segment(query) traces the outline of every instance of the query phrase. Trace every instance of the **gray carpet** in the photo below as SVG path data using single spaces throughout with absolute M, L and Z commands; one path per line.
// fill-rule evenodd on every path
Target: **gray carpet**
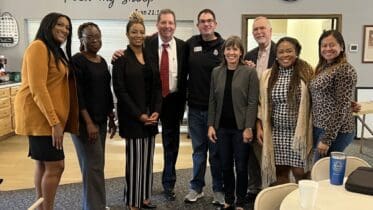
M 154 181 L 152 203 L 157 204 L 158 210 L 168 209 L 189 210 L 205 210 L 216 209 L 211 203 L 212 201 L 212 194 L 210 174 L 209 170 L 207 170 L 206 177 L 206 187 L 204 189 L 205 196 L 193 204 L 187 204 L 183 202 L 183 198 L 188 192 L 189 180 L 191 176 L 191 169 L 185 169 L 181 170 L 177 170 L 177 182 L 175 187 L 175 191 L 177 196 L 175 201 L 170 202 L 166 201 L 162 194 L 161 177 L 161 173 L 154 173 Z M 56 210 L 76 210 L 81 209 L 81 190 L 82 186 L 81 182 L 76 184 L 68 184 L 59 186 L 57 193 L 55 207 Z M 21 209 L 27 209 L 34 201 L 35 193 L 33 189 L 27 189 L 25 190 L 5 191 L 0 193 L 0 210 Z M 106 179 L 107 203 L 112 210 L 121 210 L 126 209 L 123 201 L 124 187 L 124 177 L 118 178 Z M 246 209 L 251 209 L 252 205 L 248 205 Z
M 183 201 L 184 196 L 188 193 L 189 180 L 191 176 L 191 169 L 177 170 L 177 182 L 175 188 L 177 199 L 172 202 L 167 202 L 162 195 L 161 177 L 161 173 L 155 173 L 154 178 L 153 197 L 152 199 L 154 203 L 158 205 L 158 210 L 168 209 L 189 210 L 202 210 L 216 209 L 211 203 L 212 199 L 211 181 L 209 170 L 207 170 L 206 177 L 206 187 L 204 189 L 205 197 L 199 200 L 194 204 L 185 204 Z M 34 201 L 35 193 L 33 189 L 27 189 L 25 190 L 20 190 L 0 192 L 0 210 L 19 209 L 27 209 Z M 82 186 L 80 183 L 74 184 L 61 185 L 58 189 L 56 200 L 56 210 L 76 210 L 81 209 L 81 190 Z M 124 178 L 120 177 L 106 180 L 107 196 L 107 202 L 111 209 L 112 210 L 120 210 L 125 209 L 123 200 Z M 360 140 L 356 140 L 344 151 L 349 155 L 357 156 L 369 162 L 373 167 L 373 139 L 369 139 L 364 142 L 363 154 L 359 154 Z M 248 204 L 245 209 L 252 209 L 252 204 Z
M 359 152 L 361 140 L 354 140 L 353 143 L 346 148 L 345 153 L 348 155 L 355 156 L 361 158 L 365 160 L 373 167 L 373 138 L 371 138 L 363 140 L 363 152 L 361 153 Z

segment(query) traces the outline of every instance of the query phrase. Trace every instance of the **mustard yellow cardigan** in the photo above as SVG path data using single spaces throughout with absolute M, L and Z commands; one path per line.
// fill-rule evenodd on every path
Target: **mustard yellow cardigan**
M 15 114 L 16 133 L 22 135 L 47 136 L 52 134 L 51 126 L 61 123 L 62 127 L 68 132 L 77 133 L 78 129 L 78 109 L 76 87 L 74 76 L 70 75 L 69 68 L 61 61 L 56 65 L 53 53 L 48 53 L 47 47 L 43 41 L 39 40 L 34 40 L 26 50 L 24 55 L 22 67 L 22 81 L 20 89 L 16 95 L 14 104 Z

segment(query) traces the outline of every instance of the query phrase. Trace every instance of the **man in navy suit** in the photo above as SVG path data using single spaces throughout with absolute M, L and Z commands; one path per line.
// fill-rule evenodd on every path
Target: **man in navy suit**
M 252 68 L 256 68 L 259 80 L 264 70 L 271 68 L 274 63 L 275 59 L 275 43 L 271 41 L 272 33 L 272 28 L 269 21 L 266 17 L 260 16 L 254 20 L 252 28 L 252 33 L 255 39 L 259 46 L 251 50 L 246 54 L 244 59 L 246 64 Z M 249 202 L 253 202 L 257 194 L 261 188 L 261 171 L 257 156 L 261 156 L 261 146 L 254 142 L 251 145 L 249 155 L 249 169 L 248 186 L 247 199 Z
M 167 50 L 168 59 L 168 90 L 166 95 L 163 95 L 162 106 L 160 117 L 162 128 L 162 139 L 164 155 L 164 165 L 162 177 L 162 183 L 164 190 L 164 194 L 167 200 L 175 200 L 174 188 L 176 180 L 176 175 L 175 166 L 178 156 L 180 137 L 180 124 L 183 118 L 186 100 L 186 76 L 184 60 L 185 42 L 173 36 L 177 25 L 176 24 L 175 15 L 173 11 L 169 9 L 162 9 L 159 14 L 157 20 L 157 25 L 158 33 L 146 38 L 145 43 L 145 50 L 150 59 L 151 67 L 161 71 L 161 61 L 163 50 Z

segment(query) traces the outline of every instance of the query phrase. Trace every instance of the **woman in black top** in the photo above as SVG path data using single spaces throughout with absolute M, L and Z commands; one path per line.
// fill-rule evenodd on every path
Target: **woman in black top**
M 256 120 L 259 89 L 258 78 L 255 69 L 251 69 L 243 63 L 243 55 L 244 49 L 240 38 L 236 36 L 231 36 L 224 42 L 223 47 L 224 59 L 222 64 L 214 69 L 211 76 L 211 80 L 208 113 L 208 137 L 212 142 L 217 144 L 221 162 L 223 178 L 225 198 L 225 205 L 216 209 L 232 209 L 243 210 L 247 187 L 249 142 L 251 142 L 253 137 L 252 129 L 255 125 Z
M 101 47 L 101 33 L 99 27 L 93 23 L 89 22 L 81 25 L 78 30 L 78 36 L 81 43 L 80 52 L 72 57 L 72 62 L 74 66 L 77 77 L 78 85 L 78 93 L 80 116 L 79 136 L 71 135 L 77 152 L 83 180 L 83 210 L 90 210 L 95 209 L 100 210 L 105 209 L 106 204 L 106 200 L 104 176 L 105 150 L 105 143 L 107 128 L 107 121 L 109 118 L 109 129 L 111 133 L 110 139 L 114 136 L 116 129 L 114 121 L 113 106 L 113 98 L 110 87 L 110 82 L 111 78 L 106 61 L 100 56 L 97 53 Z
M 129 44 L 123 55 L 116 60 L 113 65 L 113 81 L 114 91 L 118 100 L 118 106 L 119 132 L 121 137 L 126 139 L 126 178 L 127 184 L 126 203 L 131 209 L 150 208 L 156 208 L 150 202 L 152 183 L 153 161 L 155 141 L 155 136 L 158 132 L 157 127 L 159 114 L 161 109 L 161 87 L 159 71 L 151 69 L 143 48 L 143 44 L 145 36 L 145 27 L 141 15 L 135 12 L 131 16 L 126 29 L 126 34 L 129 40 Z

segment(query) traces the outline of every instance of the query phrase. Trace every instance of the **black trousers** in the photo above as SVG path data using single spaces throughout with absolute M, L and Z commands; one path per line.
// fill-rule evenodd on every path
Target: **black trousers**
M 245 202 L 245 197 L 247 189 L 248 163 L 249 143 L 243 143 L 243 130 L 233 129 L 219 128 L 217 131 L 217 142 L 221 159 L 223 176 L 225 198 L 225 202 L 230 205 L 234 204 L 236 199 L 236 206 L 243 207 Z M 236 176 L 235 178 L 234 167 L 235 168 Z M 238 197 L 235 199 L 235 195 Z
M 261 189 L 261 183 L 262 185 L 261 178 L 261 169 L 259 161 L 256 154 L 257 153 L 261 154 L 261 146 L 257 144 L 259 143 L 254 142 L 250 144 L 249 151 L 248 170 L 248 188 L 247 192 L 254 193 L 254 194 L 258 193 Z
M 178 106 L 180 99 L 178 93 L 171 93 L 164 98 L 163 97 L 162 106 L 162 110 L 160 118 L 162 127 L 162 140 L 164 156 L 164 164 L 162 176 L 162 183 L 164 190 L 173 190 L 176 182 L 176 171 L 175 167 L 178 155 L 179 150 L 180 138 L 180 119 L 182 114 Z

